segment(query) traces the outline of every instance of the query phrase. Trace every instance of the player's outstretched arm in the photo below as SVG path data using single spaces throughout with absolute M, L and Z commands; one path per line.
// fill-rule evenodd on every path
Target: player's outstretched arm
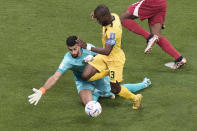
M 53 85 L 55 85 L 58 80 L 59 80 L 62 75 L 60 72 L 56 72 L 55 74 L 50 77 L 49 78 L 45 83 L 39 90 L 34 88 L 32 89 L 34 92 L 34 93 L 28 96 L 30 104 L 33 104 L 34 102 L 34 105 L 38 105 L 37 104 L 42 96 L 47 90 L 53 87 Z

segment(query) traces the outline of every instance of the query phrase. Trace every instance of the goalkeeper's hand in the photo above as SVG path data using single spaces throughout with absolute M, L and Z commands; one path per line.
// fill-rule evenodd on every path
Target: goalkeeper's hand
M 39 90 L 35 88 L 32 89 L 35 93 L 28 96 L 30 104 L 33 104 L 34 102 L 34 105 L 38 105 L 37 104 L 42 96 L 46 91 L 46 89 L 42 88 L 39 89 Z
M 82 60 L 86 63 L 90 62 L 94 60 L 94 56 L 90 55 L 87 56 Z

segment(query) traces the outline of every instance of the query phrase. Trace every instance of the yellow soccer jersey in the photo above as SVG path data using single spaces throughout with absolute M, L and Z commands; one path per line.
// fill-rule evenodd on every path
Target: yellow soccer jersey
M 115 18 L 112 22 L 112 23 L 108 25 L 103 27 L 102 38 L 103 47 L 105 47 L 105 44 L 108 44 L 113 45 L 113 48 L 109 56 L 110 57 L 112 57 L 120 55 L 119 58 L 123 52 L 121 48 L 121 44 L 122 32 L 122 28 L 120 20 L 118 15 L 113 13 L 111 15 Z
M 89 64 L 96 68 L 98 71 L 102 72 L 102 71 L 107 69 L 109 70 L 110 78 L 110 82 L 116 83 L 117 81 L 120 82 L 122 81 L 123 77 L 123 69 L 125 61 L 125 56 L 123 50 L 121 49 L 121 45 L 122 29 L 120 20 L 118 15 L 112 13 L 111 15 L 115 18 L 114 19 L 111 24 L 108 25 L 103 27 L 102 38 L 103 47 L 105 47 L 106 44 L 109 44 L 113 46 L 113 47 L 109 55 L 109 56 L 99 54 L 95 56 L 94 60 L 91 62 L 89 62 Z

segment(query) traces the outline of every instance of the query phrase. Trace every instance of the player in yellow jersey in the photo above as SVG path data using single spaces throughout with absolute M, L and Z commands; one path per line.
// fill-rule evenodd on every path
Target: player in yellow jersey
M 118 15 L 114 14 L 115 13 L 110 13 L 109 8 L 104 5 L 99 5 L 94 11 L 92 15 L 93 18 L 97 19 L 98 23 L 103 26 L 102 37 L 103 48 L 90 47 L 83 41 L 78 38 L 77 42 L 81 47 L 94 52 L 99 53 L 94 59 L 94 60 L 87 65 L 84 70 L 82 74 L 82 78 L 86 80 L 88 80 L 97 73 L 107 69 L 109 70 L 111 90 L 113 93 L 125 98 L 129 99 L 133 101 L 133 109 L 139 109 L 141 105 L 141 103 L 142 95 L 140 94 L 135 95 L 129 91 L 126 87 L 125 87 L 119 84 L 123 79 L 123 69 L 125 61 L 125 56 L 123 51 L 121 48 L 122 29 L 120 20 Z

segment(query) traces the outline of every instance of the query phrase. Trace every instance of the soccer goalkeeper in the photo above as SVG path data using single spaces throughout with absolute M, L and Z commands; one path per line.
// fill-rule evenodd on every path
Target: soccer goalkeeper
M 115 95 L 111 92 L 109 76 L 104 77 L 100 79 L 93 81 L 86 81 L 82 80 L 81 75 L 84 69 L 87 64 L 87 62 L 92 61 L 95 55 L 97 55 L 97 54 L 91 51 L 85 50 L 87 49 L 83 49 L 77 44 L 76 43 L 77 37 L 75 36 L 69 36 L 66 41 L 69 52 L 65 54 L 65 55 L 59 67 L 55 73 L 51 76 L 39 90 L 34 88 L 33 87 L 34 94 L 28 96 L 30 104 L 32 104 L 37 105 L 37 104 L 42 96 L 48 89 L 52 88 L 61 77 L 67 70 L 72 70 L 73 74 L 74 74 L 74 78 L 77 89 L 78 92 L 82 102 L 85 106 L 89 101 L 93 100 L 97 101 L 99 97 L 110 97 L 115 98 Z M 151 83 L 150 79 L 146 78 L 141 83 L 131 84 L 124 84 L 124 86 L 128 88 L 131 92 L 136 92 L 149 86 Z M 108 71 L 105 71 L 106 75 L 107 75 Z

